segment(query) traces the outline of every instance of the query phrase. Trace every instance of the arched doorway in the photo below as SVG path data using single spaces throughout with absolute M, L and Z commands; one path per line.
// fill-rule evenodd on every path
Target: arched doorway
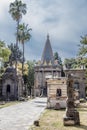
M 8 84 L 7 86 L 6 93 L 10 93 L 10 85 Z
M 43 96 L 47 96 L 47 82 L 45 82 L 45 86 L 43 88 Z
M 6 88 L 6 93 L 7 101 L 11 100 L 10 99 L 11 86 L 8 84 Z
M 79 100 L 80 96 L 80 92 L 79 83 L 80 82 L 76 81 L 74 83 L 74 98 L 75 100 Z
M 74 83 L 74 88 L 75 90 L 79 90 L 79 82 L 77 81 L 75 82 Z

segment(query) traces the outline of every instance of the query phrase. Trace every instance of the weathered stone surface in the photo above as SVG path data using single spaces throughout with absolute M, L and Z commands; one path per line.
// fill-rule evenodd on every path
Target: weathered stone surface
M 65 76 L 67 77 L 67 75 L 70 73 L 75 76 L 73 76 L 74 84 L 73 86 L 76 91 L 75 92 L 76 95 L 78 95 L 77 98 L 79 99 L 79 98 L 85 98 L 87 96 L 85 95 L 85 87 L 86 87 L 85 81 L 86 82 L 86 78 L 85 78 L 85 69 L 84 70 L 79 68 L 79 69 L 66 69 L 64 71 L 65 72 Z M 77 91 L 77 92 L 76 92 Z M 77 94 L 76 93 L 77 93 Z
M 34 84 L 34 88 L 35 96 L 47 96 L 47 84 L 46 77 L 60 77 L 61 75 L 61 71 L 62 67 L 57 60 L 55 64 L 55 61 L 53 55 L 53 53 L 50 41 L 49 36 L 47 36 L 46 44 L 45 45 L 42 56 L 41 60 L 42 61 L 38 63 L 34 68 L 35 73 L 34 75 L 35 79 Z
M 51 78 L 47 80 L 47 96 L 48 94 L 47 107 L 50 108 L 58 109 L 62 108 L 66 108 L 66 104 L 67 92 L 67 78 L 65 77 L 60 77 L 56 78 Z M 57 93 L 59 92 L 56 90 L 60 90 L 61 93 Z
M 11 100 L 15 100 L 20 99 L 18 98 L 23 96 L 23 88 L 24 84 L 23 80 L 22 75 L 18 73 L 14 67 L 8 67 L 2 77 L 2 96 L 4 100 L 9 100 L 7 101 Z
M 79 112 L 75 109 L 74 102 L 74 94 L 73 81 L 73 76 L 72 78 L 70 74 L 68 77 L 67 88 L 67 95 L 68 97 L 66 103 L 67 103 L 66 112 L 66 113 L 63 119 L 63 122 L 65 126 L 70 125 L 80 125 L 80 123 Z

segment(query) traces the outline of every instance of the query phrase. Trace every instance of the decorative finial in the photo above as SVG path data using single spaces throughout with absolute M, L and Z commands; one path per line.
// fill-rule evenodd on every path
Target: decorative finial
M 47 35 L 47 39 L 49 39 L 49 32 Z

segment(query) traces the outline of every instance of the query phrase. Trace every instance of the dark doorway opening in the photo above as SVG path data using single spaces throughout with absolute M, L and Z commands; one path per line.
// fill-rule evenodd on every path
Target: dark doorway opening
M 47 82 L 45 82 L 45 86 L 43 88 L 43 96 L 47 97 Z
M 79 83 L 77 82 L 74 83 L 74 88 L 75 90 L 79 90 Z
M 8 83 L 7 88 L 7 93 L 10 93 L 10 85 Z

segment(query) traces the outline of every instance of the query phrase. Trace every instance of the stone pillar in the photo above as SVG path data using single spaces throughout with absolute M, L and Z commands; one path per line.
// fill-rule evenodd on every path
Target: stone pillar
M 80 125 L 79 112 L 75 109 L 74 102 L 74 94 L 73 81 L 73 77 L 70 75 L 68 75 L 67 88 L 67 99 L 66 103 L 67 105 L 66 109 L 66 113 L 63 119 L 63 123 L 65 126 L 74 125 Z

